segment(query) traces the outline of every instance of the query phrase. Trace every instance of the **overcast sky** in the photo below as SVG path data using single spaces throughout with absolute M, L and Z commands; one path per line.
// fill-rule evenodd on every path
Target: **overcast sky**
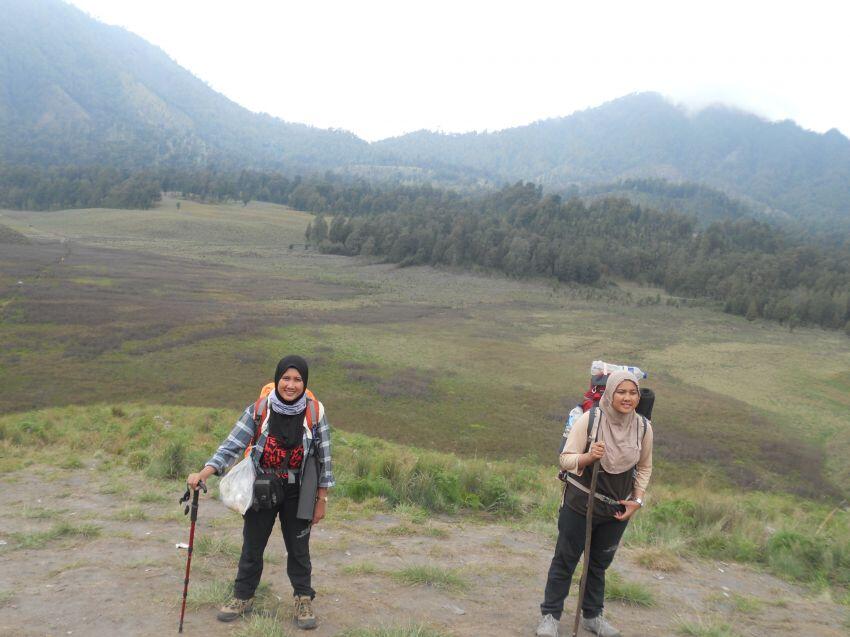
M 96 19 L 124 27 L 162 48 L 181 65 L 241 105 L 291 121 L 350 130 L 369 141 L 424 128 L 452 132 L 501 129 L 574 112 L 636 91 L 656 91 L 693 107 L 720 101 L 741 107 L 771 119 L 793 119 L 803 127 L 822 132 L 834 127 L 850 137 L 850 92 L 847 79 L 850 54 L 847 12 L 840 1 L 761 2 L 757 1 L 542 1 L 338 0 L 70 0 Z

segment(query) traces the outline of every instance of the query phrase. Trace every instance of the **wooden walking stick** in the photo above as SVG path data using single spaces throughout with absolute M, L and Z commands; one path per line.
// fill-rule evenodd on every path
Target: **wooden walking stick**
M 594 505 L 596 499 L 595 496 L 600 462 L 598 459 L 593 466 L 590 488 L 589 489 L 586 518 L 586 534 L 583 559 L 583 568 L 575 615 L 574 625 L 572 637 L 577 637 L 581 615 L 581 611 L 586 588 L 589 565 L 589 555 L 591 543 L 592 531 L 592 517 Z
M 191 506 L 187 504 L 184 513 L 188 515 L 191 508 L 190 521 L 191 519 L 189 541 L 187 549 L 187 559 L 181 612 L 178 633 L 182 633 L 187 597 L 189 581 L 189 577 L 193 547 L 195 528 L 197 517 L 198 509 L 199 489 L 203 489 L 206 494 L 207 490 L 206 486 L 202 481 L 198 481 L 198 488 L 193 491 Z M 187 488 L 186 492 L 180 500 L 181 504 L 189 501 L 191 488 Z

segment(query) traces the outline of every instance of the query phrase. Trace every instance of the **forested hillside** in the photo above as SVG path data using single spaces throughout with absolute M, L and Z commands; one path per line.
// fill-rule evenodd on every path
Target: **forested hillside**
M 158 165 L 203 166 L 220 165 L 292 168 L 341 166 L 364 157 L 369 145 L 349 132 L 322 130 L 250 112 L 218 93 L 177 64 L 160 49 L 121 28 L 101 24 L 61 0 L 0 0 L 0 147 L 0 161 L 18 164 L 64 165 L 95 165 L 137 169 Z
M 632 95 L 565 117 L 491 133 L 441 134 L 423 131 L 377 143 L 375 147 L 402 160 L 424 166 L 448 164 L 487 172 L 495 180 L 527 179 L 551 189 L 634 178 L 653 178 L 701 183 L 750 200 L 777 215 L 808 218 L 826 226 L 837 221 L 850 227 L 850 141 L 835 129 L 823 135 L 807 131 L 789 121 L 772 123 L 738 110 L 717 106 L 692 114 L 651 93 Z
M 612 183 L 587 185 L 582 187 L 574 186 L 561 193 L 567 197 L 576 196 L 591 200 L 608 197 L 621 197 L 643 206 L 666 212 L 677 212 L 695 216 L 701 224 L 706 225 L 714 221 L 750 218 L 771 222 L 790 224 L 792 219 L 787 215 L 772 214 L 756 204 L 749 205 L 738 199 L 732 198 L 720 190 L 692 182 L 675 183 L 663 179 L 647 178 L 645 179 L 627 179 Z

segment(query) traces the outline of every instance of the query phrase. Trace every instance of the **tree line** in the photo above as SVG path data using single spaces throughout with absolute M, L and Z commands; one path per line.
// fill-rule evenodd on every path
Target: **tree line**
M 827 249 L 801 241 L 768 224 L 752 219 L 719 221 L 701 230 L 694 217 L 644 208 L 619 197 L 588 202 L 544 194 L 539 186 L 520 182 L 491 195 L 475 199 L 457 197 L 434 208 L 421 201 L 420 206 L 380 213 L 340 213 L 318 217 L 307 230 L 307 240 L 326 252 L 350 255 L 378 256 L 402 265 L 444 265 L 493 269 L 515 277 L 547 277 L 588 285 L 603 285 L 618 278 L 659 286 L 672 295 L 717 301 L 725 311 L 752 319 L 763 318 L 794 326 L 804 324 L 845 329 L 850 336 L 850 245 Z
M 161 197 L 161 184 L 159 176 L 154 173 L 141 173 L 100 166 L 78 167 L 47 167 L 7 165 L 0 164 L 0 208 L 25 210 L 47 210 L 67 208 L 85 208 L 98 207 L 140 209 L 150 209 Z

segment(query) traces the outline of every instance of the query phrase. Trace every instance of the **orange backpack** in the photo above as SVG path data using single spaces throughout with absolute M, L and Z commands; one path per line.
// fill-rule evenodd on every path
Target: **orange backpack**
M 261 388 L 259 396 L 254 405 L 254 414 L 255 432 L 253 437 L 245 452 L 245 458 L 250 454 L 259 437 L 261 425 L 265 417 L 266 409 L 268 404 L 267 397 L 275 389 L 275 383 L 272 382 L 265 385 Z M 308 428 L 312 432 L 319 419 L 319 401 L 311 391 L 308 389 L 304 391 L 308 400 L 306 412 L 306 416 Z

